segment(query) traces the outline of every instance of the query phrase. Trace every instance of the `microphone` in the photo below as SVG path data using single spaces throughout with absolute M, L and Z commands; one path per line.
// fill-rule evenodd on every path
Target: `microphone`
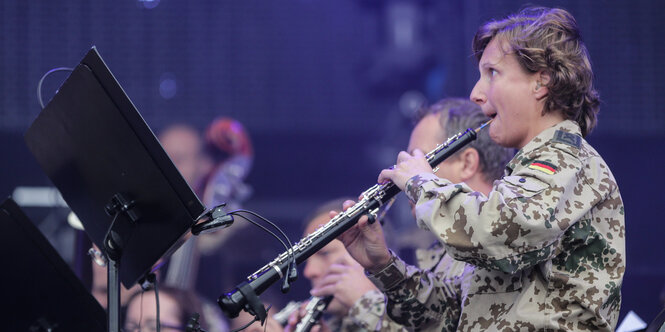
M 226 213 L 223 208 L 227 204 L 222 204 L 207 212 L 203 217 L 207 217 L 209 220 L 196 224 L 192 227 L 191 231 L 193 235 L 198 235 L 212 232 L 218 228 L 224 228 L 228 227 L 232 225 L 234 221 L 233 215 Z
M 289 292 L 290 288 L 290 286 L 289 275 L 291 270 L 290 268 L 292 263 L 290 262 L 287 266 L 287 267 L 281 288 L 281 292 L 285 294 Z

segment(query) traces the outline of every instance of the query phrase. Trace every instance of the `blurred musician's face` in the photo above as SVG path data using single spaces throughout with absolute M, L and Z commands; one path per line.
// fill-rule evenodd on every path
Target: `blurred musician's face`
M 329 267 L 333 264 L 349 260 L 353 260 L 346 250 L 342 242 L 335 239 L 327 245 L 307 259 L 305 264 L 304 275 L 311 283 L 313 288 L 319 286 L 323 278 L 328 272 Z M 310 234 L 322 225 L 328 222 L 330 218 L 327 212 L 314 218 L 309 224 L 305 232 L 306 234 Z M 326 311 L 336 314 L 345 314 L 343 306 L 334 299 L 329 305 Z
M 445 131 L 440 123 L 440 114 L 428 114 L 420 120 L 413 130 L 410 139 L 407 151 L 412 154 L 415 149 L 420 149 L 423 153 L 427 153 L 435 149 L 437 145 L 443 143 L 447 138 Z M 441 178 L 445 178 L 454 183 L 459 183 L 463 181 L 460 174 L 462 164 L 460 158 L 454 156 L 445 160 L 441 163 L 435 175 Z M 414 207 L 412 203 L 412 213 Z
M 128 305 L 125 323 L 125 331 L 131 332 L 138 331 L 156 331 L 157 310 L 154 291 L 148 291 L 143 294 L 143 298 L 139 295 L 135 296 Z M 159 300 L 160 302 L 160 322 L 162 331 L 177 331 L 182 329 L 182 323 L 180 321 L 182 313 L 179 305 L 174 298 L 166 294 L 160 294 Z
M 419 121 L 412 131 L 407 151 L 412 154 L 415 149 L 420 149 L 423 153 L 427 153 L 435 149 L 437 145 L 443 143 L 447 138 L 445 131 L 440 123 L 440 114 L 428 114 Z M 452 157 L 447 159 L 439 165 L 439 169 L 435 173 L 436 176 L 447 179 L 454 183 L 462 182 L 462 178 L 457 172 L 454 164 L 460 160 L 458 158 Z
M 165 151 L 171 159 L 178 170 L 189 185 L 196 190 L 202 179 L 210 170 L 212 166 L 209 159 L 205 155 L 202 149 L 203 145 L 198 133 L 188 127 L 180 126 L 175 126 L 170 128 L 160 135 L 159 140 Z

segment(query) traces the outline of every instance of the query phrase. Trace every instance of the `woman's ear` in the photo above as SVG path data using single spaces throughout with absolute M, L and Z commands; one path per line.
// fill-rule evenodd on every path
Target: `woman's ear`
M 536 81 L 535 83 L 533 92 L 537 100 L 541 100 L 547 96 L 549 91 L 547 87 L 550 81 L 550 75 L 544 71 L 540 71 L 535 74 Z

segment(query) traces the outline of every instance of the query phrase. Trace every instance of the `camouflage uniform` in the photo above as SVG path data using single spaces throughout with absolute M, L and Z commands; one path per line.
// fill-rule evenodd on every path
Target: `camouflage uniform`
M 419 269 L 412 266 L 408 267 L 416 287 L 427 288 L 423 293 L 428 293 L 434 290 L 441 290 L 437 286 L 444 283 L 451 284 L 454 288 L 453 293 L 460 294 L 460 285 L 466 268 L 468 264 L 455 260 L 445 253 L 440 243 L 435 243 L 431 248 L 416 251 Z M 390 316 L 401 316 L 393 314 L 388 315 L 386 308 L 386 297 L 381 292 L 371 291 L 361 297 L 350 310 L 341 329 L 331 329 L 335 331 L 381 331 L 385 332 L 396 331 L 407 331 L 412 330 L 395 321 Z M 436 319 L 428 320 L 426 331 L 455 331 L 460 313 L 459 311 L 460 305 L 448 305 L 439 312 L 436 312 Z M 425 307 L 412 308 L 414 313 L 432 314 L 433 312 L 427 311 Z M 425 324 L 417 324 L 419 332 L 425 330 Z M 407 265 L 397 258 L 402 266 Z
M 450 256 L 469 263 L 458 294 L 454 285 L 443 281 L 436 283 L 438 289 L 420 287 L 407 267 L 396 260 L 372 278 L 388 297 L 388 312 L 395 320 L 419 329 L 446 310 L 460 310 L 458 331 L 485 330 L 520 331 L 599 330 L 612 331 L 617 323 L 621 299 L 620 290 L 625 267 L 625 233 L 623 205 L 616 182 L 607 165 L 593 148 L 581 137 L 578 125 L 571 121 L 565 121 L 542 132 L 521 149 L 507 166 L 506 175 L 495 183 L 488 197 L 473 191 L 464 184 L 453 184 L 432 174 L 417 175 L 407 182 L 406 194 L 416 205 L 416 217 L 419 226 L 432 232 L 438 237 Z
M 334 318 L 327 321 L 328 326 L 330 327 L 331 331 L 348 332 L 382 331 L 386 332 L 399 331 L 407 331 L 405 328 L 391 320 L 386 313 L 386 300 L 384 295 L 378 291 L 370 291 L 363 295 L 350 309 L 348 314 L 342 318 Z
M 456 331 L 461 313 L 462 287 L 469 282 L 470 272 L 474 270 L 472 265 L 454 259 L 448 254 L 439 242 L 426 250 L 416 252 L 420 268 L 408 265 L 398 257 L 391 253 L 392 261 L 390 265 L 380 273 L 376 275 L 368 273 L 368 277 L 385 293 L 388 299 L 388 306 L 387 311 L 390 318 L 411 330 L 422 331 Z

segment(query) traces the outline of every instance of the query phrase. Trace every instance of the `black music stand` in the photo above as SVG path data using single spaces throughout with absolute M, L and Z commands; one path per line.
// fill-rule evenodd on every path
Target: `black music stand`
M 2 316 L 8 315 L 2 321 L 3 330 L 12 331 L 105 331 L 106 317 L 104 310 L 89 292 L 67 264 L 12 199 L 8 199 L 0 204 L 0 252 L 2 252 L 3 272 L 1 288 L 5 305 Z
M 104 251 L 109 259 L 109 331 L 119 331 L 119 279 L 128 288 L 146 276 L 160 259 L 169 255 L 183 243 L 190 228 L 206 209 L 177 170 L 154 135 L 99 55 L 94 46 L 87 54 L 26 132 L 25 139 L 30 150 L 70 207 L 76 213 L 93 242 Z

